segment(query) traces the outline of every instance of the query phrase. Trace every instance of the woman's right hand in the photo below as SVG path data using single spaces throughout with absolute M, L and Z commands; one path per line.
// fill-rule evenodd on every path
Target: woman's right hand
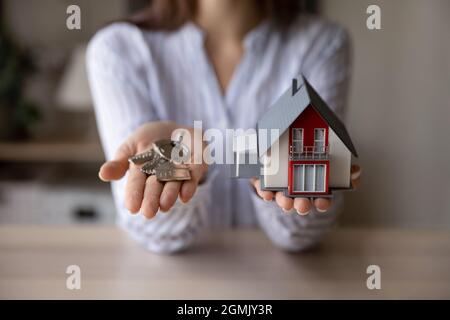
M 324 198 L 318 198 L 312 199 L 300 197 L 295 198 L 291 198 L 284 195 L 284 192 L 274 192 L 261 189 L 261 184 L 259 179 L 253 178 L 250 181 L 259 196 L 268 203 L 274 199 L 277 204 L 283 211 L 288 212 L 293 208 L 301 215 L 307 215 L 314 206 L 318 212 L 324 213 L 331 207 L 332 203 L 330 199 Z M 351 165 L 351 172 L 350 181 L 353 189 L 356 189 L 360 183 L 361 169 L 359 165 Z
M 149 177 L 140 171 L 140 167 L 133 164 L 128 161 L 130 157 L 136 154 L 147 151 L 152 148 L 152 143 L 161 139 L 169 139 L 175 129 L 186 129 L 191 133 L 191 137 L 194 137 L 194 129 L 192 128 L 181 126 L 173 122 L 151 122 L 141 126 L 119 147 L 113 160 L 105 162 L 101 167 L 99 173 L 100 180 L 109 181 L 121 179 L 129 170 L 125 191 L 125 206 L 132 213 L 136 213 L 141 212 L 146 218 L 153 218 L 156 214 L 158 210 L 167 211 L 173 206 L 179 196 L 182 202 L 186 203 L 192 198 L 198 185 L 207 171 L 207 166 L 202 160 L 202 164 L 189 164 L 191 175 L 191 180 L 163 182 L 158 181 L 154 175 Z

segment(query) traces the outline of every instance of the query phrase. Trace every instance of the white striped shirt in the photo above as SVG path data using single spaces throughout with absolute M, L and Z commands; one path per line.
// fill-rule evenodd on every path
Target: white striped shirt
M 98 126 L 107 159 L 111 159 L 119 145 L 141 124 L 152 121 L 169 120 L 192 127 L 195 120 L 203 121 L 203 129 L 214 128 L 254 128 L 257 120 L 290 84 L 292 78 L 303 73 L 339 116 L 343 117 L 349 78 L 349 39 L 347 33 L 340 27 L 324 20 L 308 16 L 301 16 L 284 35 L 277 31 L 269 21 L 263 22 L 245 36 L 244 43 L 245 52 L 224 95 L 204 49 L 204 34 L 194 23 L 188 23 L 176 31 L 146 31 L 126 23 L 115 23 L 99 31 L 89 43 L 87 60 L 90 84 L 94 100 Z M 274 202 L 266 203 L 256 195 L 248 181 L 229 178 L 225 166 L 213 165 L 205 183 L 199 186 L 192 200 L 186 205 L 178 201 L 168 213 L 159 212 L 153 220 L 147 220 L 141 215 L 131 215 L 124 207 L 124 183 L 126 178 L 112 184 L 112 189 L 118 212 L 118 221 L 134 238 L 150 250 L 158 252 L 173 252 L 186 248 L 195 240 L 202 229 L 210 227 L 260 226 L 275 244 L 287 250 L 301 250 L 316 244 L 334 222 L 337 214 L 342 205 L 342 195 L 335 194 L 332 208 L 324 215 L 313 210 L 309 215 L 286 214 Z

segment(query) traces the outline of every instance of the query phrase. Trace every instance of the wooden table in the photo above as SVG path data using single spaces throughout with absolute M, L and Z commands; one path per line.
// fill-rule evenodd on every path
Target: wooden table
M 335 229 L 318 250 L 301 254 L 288 254 L 275 248 L 259 230 L 231 230 L 205 234 L 201 242 L 191 250 L 182 254 L 168 256 L 153 254 L 141 248 L 123 232 L 113 227 L 37 227 L 3 226 L 0 230 L 0 298 L 67 298 L 71 299 L 86 298 L 176 298 L 226 298 L 286 298 L 290 299 L 309 298 L 450 298 L 450 233 L 442 231 L 359 229 Z M 66 285 L 66 267 L 73 264 L 81 266 L 81 290 L 67 290 Z M 366 268 L 373 263 L 381 268 L 381 290 L 369 290 L 366 286 Z

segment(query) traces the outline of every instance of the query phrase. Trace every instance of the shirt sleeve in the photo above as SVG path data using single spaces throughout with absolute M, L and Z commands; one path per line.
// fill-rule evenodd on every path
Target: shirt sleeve
M 147 122 L 160 120 L 158 114 L 154 107 L 144 70 L 152 66 L 150 50 L 144 45 L 139 46 L 143 41 L 140 31 L 135 27 L 123 24 L 114 24 L 100 31 L 90 42 L 87 51 L 87 65 L 89 81 L 94 102 L 97 123 L 100 136 L 107 159 L 111 159 L 122 142 L 140 125 Z M 209 198 L 208 194 L 210 186 L 207 182 L 199 186 L 192 200 L 187 204 L 183 204 L 178 201 L 170 211 L 166 213 L 158 212 L 154 219 L 148 220 L 141 215 L 131 215 L 125 207 L 124 197 L 125 178 L 112 183 L 113 195 L 118 213 L 118 224 L 131 234 L 131 236 L 149 250 L 157 252 L 174 252 L 184 249 L 194 241 L 205 223 L 206 217 L 206 206 Z
M 302 72 L 327 103 L 341 119 L 345 116 L 346 101 L 350 77 L 350 43 L 348 34 L 341 28 L 337 27 L 320 32 L 321 36 L 313 41 L 305 56 Z M 319 243 L 335 223 L 338 215 L 342 209 L 343 203 L 343 192 L 334 192 L 332 206 L 326 213 L 320 213 L 314 209 L 306 216 L 298 215 L 294 209 L 289 213 L 284 213 L 275 202 L 265 203 L 255 192 L 253 199 L 257 218 L 262 228 L 273 242 L 281 248 L 291 251 L 297 251 L 307 249 Z

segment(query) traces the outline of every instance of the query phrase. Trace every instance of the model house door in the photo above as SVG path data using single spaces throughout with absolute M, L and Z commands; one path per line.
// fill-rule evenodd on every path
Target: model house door
M 293 164 L 293 192 L 325 192 L 326 184 L 326 168 L 324 164 Z

